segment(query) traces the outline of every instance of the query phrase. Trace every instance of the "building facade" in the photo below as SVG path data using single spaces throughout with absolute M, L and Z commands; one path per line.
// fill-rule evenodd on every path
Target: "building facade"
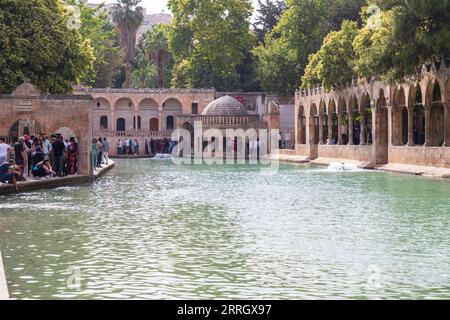
M 86 94 L 78 95 L 43 95 L 32 83 L 26 82 L 19 86 L 10 94 L 0 95 L 0 136 L 5 137 L 9 143 L 13 143 L 17 141 L 19 137 L 26 134 L 30 136 L 35 135 L 49 135 L 55 133 L 60 133 L 64 138 L 68 139 L 72 137 L 76 138 L 79 147 L 78 168 L 78 174 L 91 174 L 91 169 L 90 152 L 92 136 L 92 119 L 91 115 L 92 97 Z

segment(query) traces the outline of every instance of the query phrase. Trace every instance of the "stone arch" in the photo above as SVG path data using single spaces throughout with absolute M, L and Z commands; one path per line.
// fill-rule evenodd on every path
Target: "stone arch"
M 298 113 L 297 118 L 298 116 L 297 123 L 297 140 L 299 144 L 306 144 L 306 134 L 305 136 L 306 130 L 306 119 L 304 111 L 304 106 L 302 105 L 301 104 L 298 108 Z
M 352 143 L 355 145 L 359 145 L 360 143 L 361 121 L 361 115 L 358 100 L 356 96 L 357 95 L 352 95 L 349 101 L 349 114 L 351 114 L 351 118 L 352 128 L 350 135 L 351 135 L 350 139 L 349 144 Z
M 158 110 L 159 107 L 157 101 L 151 98 L 146 98 L 140 101 L 138 106 L 139 110 Z
M 408 141 L 408 128 L 409 124 L 408 119 L 408 110 L 406 102 L 405 89 L 401 86 L 397 86 L 394 91 L 393 95 L 392 118 L 392 144 L 396 146 L 407 145 Z
M 443 146 L 445 141 L 445 130 L 444 107 L 442 99 L 441 89 L 439 84 L 437 80 L 433 79 L 429 83 L 427 87 L 426 94 L 426 109 L 430 109 L 429 110 L 430 115 L 425 117 L 426 125 L 426 146 Z
M 319 118 L 321 121 L 322 137 L 321 141 L 318 142 L 321 144 L 325 144 L 328 138 L 328 116 L 327 107 L 325 102 L 322 98 L 319 105 Z M 319 139 L 320 141 L 320 137 L 319 135 Z
M 165 100 L 162 105 L 163 110 L 180 110 L 180 112 L 182 108 L 182 104 L 178 99 L 174 98 L 169 98 Z
M 101 97 L 97 97 L 99 98 L 94 99 L 93 104 L 93 109 L 96 110 L 109 110 L 111 109 L 111 105 L 110 101 L 105 98 Z
M 319 142 L 319 124 L 318 111 L 316 106 L 313 102 L 310 109 L 309 122 L 309 133 L 310 137 L 309 138 L 309 143 L 312 144 L 318 144 Z
M 338 142 L 338 114 L 335 101 L 332 97 L 328 103 L 328 127 L 329 133 L 328 144 L 337 144 Z
M 421 89 L 419 85 L 415 85 L 411 87 L 408 99 L 409 106 L 412 110 L 413 114 L 413 141 L 414 145 L 423 145 L 425 142 L 425 108 L 423 105 L 423 98 Z
M 134 104 L 132 100 L 124 97 L 119 99 L 115 102 L 115 110 L 133 110 L 134 108 Z
M 44 128 L 41 124 L 34 120 L 30 119 L 25 119 L 20 118 L 13 122 L 9 129 L 7 138 L 7 142 L 12 144 L 18 141 L 20 137 L 25 135 L 25 134 L 30 136 L 35 135 L 42 135 Z

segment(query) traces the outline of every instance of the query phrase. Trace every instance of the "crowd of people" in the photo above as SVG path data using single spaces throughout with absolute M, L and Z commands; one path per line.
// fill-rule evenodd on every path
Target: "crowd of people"
M 99 139 L 93 138 L 92 141 L 92 168 L 101 168 L 103 163 L 104 164 L 109 164 L 109 142 L 108 142 L 106 137 L 104 138 L 97 138 Z
M 176 142 L 169 138 L 155 139 L 151 138 L 150 140 L 146 139 L 144 141 L 144 153 L 147 155 L 153 154 L 152 155 L 159 153 L 168 154 L 172 152 L 172 150 L 176 144 Z M 122 155 L 136 155 L 136 156 L 140 154 L 140 149 L 139 143 L 137 139 L 133 139 L 129 138 L 131 139 L 121 140 L 119 138 L 117 145 L 117 154 Z
M 7 144 L 5 138 L 0 137 L 0 183 L 9 183 L 14 185 L 17 191 L 17 182 L 26 180 L 32 177 L 37 179 L 51 177 L 59 177 L 76 174 L 78 170 L 78 157 L 79 153 L 78 144 L 75 138 L 66 139 L 60 134 L 51 134 L 50 139 L 44 134 L 39 136 L 31 136 L 25 135 L 21 137 L 13 144 Z

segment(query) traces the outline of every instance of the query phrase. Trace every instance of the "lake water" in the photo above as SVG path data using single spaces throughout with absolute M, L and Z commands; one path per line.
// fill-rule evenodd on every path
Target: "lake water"
M 11 298 L 82 299 L 138 298 L 159 299 L 317 299 L 450 298 L 450 183 L 446 181 L 369 171 L 353 172 L 335 172 L 307 165 L 282 165 L 278 174 L 272 176 L 262 175 L 258 166 L 244 165 L 212 166 L 177 166 L 168 161 L 153 161 L 148 159 L 116 160 L 117 166 L 95 183 L 0 197 L 0 240 Z

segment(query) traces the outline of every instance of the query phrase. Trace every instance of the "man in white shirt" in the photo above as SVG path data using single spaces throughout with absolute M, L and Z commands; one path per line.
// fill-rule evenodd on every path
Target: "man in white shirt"
M 45 154 L 43 155 L 48 155 L 50 152 L 52 148 L 52 146 L 47 137 L 48 136 L 44 136 L 42 139 L 43 150 L 41 151 Z
M 0 137 L 0 165 L 8 161 L 8 157 L 9 153 L 14 149 L 7 144 L 6 145 L 6 141 L 4 138 Z

